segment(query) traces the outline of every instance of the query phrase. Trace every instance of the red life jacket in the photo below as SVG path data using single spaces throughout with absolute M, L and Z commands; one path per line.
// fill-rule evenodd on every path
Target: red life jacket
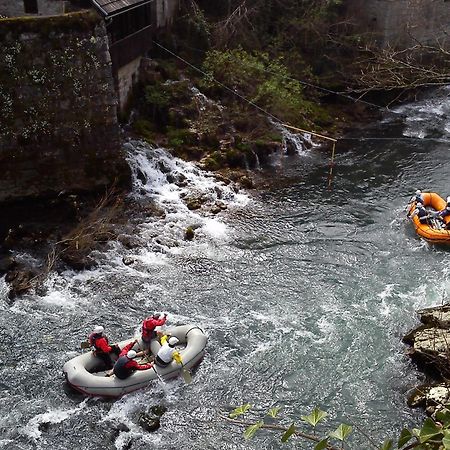
M 94 348 L 94 354 L 99 353 L 104 353 L 103 350 L 97 347 L 96 348 L 96 343 L 100 338 L 104 338 L 105 339 L 107 344 L 109 344 L 108 339 L 107 337 L 101 334 L 93 333 L 92 332 L 89 336 L 89 341 L 90 345 Z

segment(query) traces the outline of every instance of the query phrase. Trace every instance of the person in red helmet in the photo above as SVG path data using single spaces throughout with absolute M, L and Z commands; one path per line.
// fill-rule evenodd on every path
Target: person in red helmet
M 167 319 L 167 314 L 162 315 L 160 316 L 157 312 L 151 316 L 146 318 L 143 322 L 142 327 L 142 335 L 141 335 L 144 346 L 146 349 L 150 348 L 150 341 L 156 337 L 156 333 L 155 328 L 161 326 L 165 324 Z
M 120 348 L 116 345 L 110 345 L 107 337 L 104 333 L 104 326 L 96 326 L 93 331 L 89 336 L 89 344 L 93 347 L 93 351 L 94 355 L 102 360 L 107 369 L 111 369 L 113 366 L 113 362 L 111 356 L 111 352 L 119 356 Z
M 118 359 L 114 365 L 113 369 L 113 373 L 117 378 L 121 379 L 125 379 L 129 377 L 134 371 L 139 370 L 145 370 L 149 369 L 153 367 L 153 363 L 143 364 L 139 364 L 133 359 L 138 356 L 141 356 L 145 353 L 142 351 L 138 353 L 131 348 L 137 343 L 137 340 L 134 340 L 124 347 L 121 351 Z

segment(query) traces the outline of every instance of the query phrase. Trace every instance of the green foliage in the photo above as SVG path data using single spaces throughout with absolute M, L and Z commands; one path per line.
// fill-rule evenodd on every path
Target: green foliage
M 269 410 L 267 414 L 267 415 L 272 418 L 276 418 L 281 408 L 279 407 L 275 407 L 270 409 Z
M 392 440 L 388 439 L 386 439 L 382 446 L 381 445 L 380 450 L 390 450 L 394 447 L 393 446 Z
M 259 421 L 254 424 L 250 426 L 245 430 L 244 434 L 244 438 L 247 439 L 251 439 L 254 435 L 264 424 L 264 422 L 263 421 Z
M 293 422 L 283 435 L 281 439 L 281 442 L 287 442 L 290 437 L 295 433 L 296 429 L 295 425 Z
M 243 405 L 242 405 L 234 409 L 229 415 L 230 418 L 235 418 L 239 416 L 244 414 L 250 410 L 252 406 L 252 405 L 248 403 Z
M 323 450 L 327 448 L 328 446 L 328 439 L 326 438 L 322 440 L 314 447 L 314 450 Z
M 421 443 L 427 442 L 432 439 L 436 439 L 439 435 L 442 441 L 442 432 L 442 427 L 438 426 L 432 418 L 426 418 L 424 422 L 422 427 L 419 433 L 419 439 Z
M 414 436 L 408 429 L 404 428 L 401 433 L 398 441 L 397 448 L 401 448 L 409 442 Z
M 352 427 L 350 425 L 344 424 L 340 424 L 338 428 L 334 431 L 330 433 L 330 437 L 337 439 L 341 441 L 345 441 L 345 439 L 349 436 L 352 431 Z
M 315 428 L 318 423 L 326 418 L 328 414 L 318 408 L 315 408 L 309 416 L 301 415 L 301 419 Z
M 145 101 L 150 105 L 156 108 L 160 108 L 168 106 L 170 98 L 170 96 L 168 92 L 165 88 L 163 84 L 159 83 L 160 84 L 150 85 L 145 87 L 144 94 Z
M 147 120 L 143 119 L 139 119 L 139 120 L 134 121 L 132 125 L 134 131 L 141 136 L 146 140 L 150 142 L 153 140 L 153 124 Z
M 202 81 L 203 87 L 221 89 L 223 93 L 227 92 L 216 80 L 265 109 L 274 115 L 286 121 L 299 122 L 299 118 L 308 116 L 312 110 L 312 104 L 304 98 L 302 85 L 296 80 L 292 78 L 282 59 L 271 59 L 267 53 L 260 52 L 250 53 L 240 48 L 222 51 L 215 50 L 208 52 L 203 65 L 204 70 L 207 74 Z

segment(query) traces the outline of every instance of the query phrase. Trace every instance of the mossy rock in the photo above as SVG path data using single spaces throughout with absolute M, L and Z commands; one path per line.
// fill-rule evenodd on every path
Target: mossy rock
M 185 232 L 184 239 L 190 241 L 194 239 L 195 235 L 194 229 L 190 226 L 186 228 Z
M 154 138 L 154 135 L 155 127 L 153 123 L 145 119 L 139 119 L 132 123 L 133 130 L 142 137 L 149 142 L 153 142 Z
M 245 167 L 246 163 L 246 158 L 244 153 L 235 148 L 232 148 L 226 151 L 226 160 L 229 166 L 233 168 L 240 167 Z
M 168 145 L 174 148 L 185 146 L 190 146 L 198 144 L 198 136 L 190 130 L 185 128 L 181 129 L 173 128 L 170 127 L 167 132 Z
M 225 167 L 226 165 L 226 159 L 224 155 L 220 152 L 218 151 L 214 151 L 206 158 L 202 161 L 202 164 L 205 169 L 213 171 L 218 170 Z

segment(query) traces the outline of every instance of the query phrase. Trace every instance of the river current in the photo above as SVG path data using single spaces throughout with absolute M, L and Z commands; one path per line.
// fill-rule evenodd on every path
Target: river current
M 281 406 L 282 423 L 289 425 L 318 406 L 330 415 L 323 430 L 332 431 L 341 421 L 357 426 L 349 442 L 352 449 L 370 448 L 362 431 L 378 442 L 398 435 L 404 426 L 417 426 L 424 416 L 422 411 L 409 409 L 405 402 L 408 391 L 423 379 L 405 355 L 401 337 L 417 324 L 416 309 L 441 304 L 449 289 L 450 252 L 419 240 L 405 217 L 404 206 L 417 188 L 449 195 L 450 90 L 442 89 L 424 99 L 385 114 L 382 121 L 353 132 L 350 138 L 338 142 L 332 189 L 326 189 L 330 150 L 316 146 L 309 149 L 299 147 L 296 155 L 278 155 L 264 175 L 268 182 L 263 190 L 238 193 L 192 165 L 172 158 L 164 149 L 154 149 L 135 141 L 126 144 L 134 177 L 133 195 L 138 200 L 150 197 L 165 211 L 165 217 L 151 217 L 138 223 L 138 247 L 130 250 L 115 241 L 95 257 L 101 264 L 93 270 L 55 274 L 46 282 L 46 292 L 28 294 L 8 305 L 4 280 L 0 278 L 0 396 L 0 449 L 247 449 L 312 448 L 311 444 L 294 439 L 287 444 L 280 444 L 280 434 L 260 430 L 251 441 L 244 440 L 241 429 L 222 420 L 221 412 L 248 402 L 261 418 L 270 407 Z M 182 378 L 155 385 L 112 402 L 73 395 L 64 387 L 62 364 L 80 352 L 79 346 L 95 324 L 102 324 L 111 340 L 120 340 L 137 332 L 142 318 L 154 311 L 168 311 L 170 323 L 195 323 L 209 335 L 206 356 L 193 374 L 193 384 L 186 385 Z M 181 198 L 192 193 L 227 204 L 227 209 L 216 215 L 188 210 Z M 158 432 L 146 433 L 137 423 L 138 414 L 155 404 L 167 407 Z M 170 183 L 166 173 L 186 178 L 186 188 Z M 185 227 L 195 226 L 195 240 L 183 240 Z M 135 261 L 127 267 L 121 260 L 125 256 Z

